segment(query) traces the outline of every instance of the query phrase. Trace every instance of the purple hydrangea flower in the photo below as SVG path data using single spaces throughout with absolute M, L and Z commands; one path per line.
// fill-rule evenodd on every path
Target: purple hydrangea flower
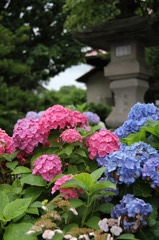
M 25 118 L 30 119 L 34 119 L 34 120 L 39 118 L 37 112 L 32 111 L 28 111 L 30 112 L 27 112 Z
M 157 189 L 158 191 L 159 187 L 159 155 L 158 157 L 149 159 L 144 165 L 142 171 L 142 175 L 143 179 L 144 179 L 150 182 L 152 188 Z
M 83 112 L 83 113 L 87 118 L 90 123 L 94 125 L 98 124 L 100 121 L 100 117 L 96 114 L 92 112 L 88 111 L 87 112 Z
M 121 224 L 123 228 L 126 232 L 132 232 L 132 233 L 136 232 L 139 227 L 146 225 L 146 218 L 151 214 L 152 210 L 152 206 L 148 203 L 148 204 L 144 202 L 144 200 L 137 198 L 135 198 L 135 196 L 130 194 L 126 194 L 120 202 L 120 204 L 117 204 L 114 208 L 111 213 L 111 217 L 114 218 L 122 217 L 121 218 Z
M 138 132 L 143 125 L 147 122 L 147 120 L 151 119 L 155 120 L 159 120 L 159 109 L 152 103 L 153 104 L 136 103 L 131 109 L 128 115 L 128 120 L 125 121 L 123 125 L 118 128 L 114 131 L 116 135 L 120 138 L 126 137 L 128 134 Z

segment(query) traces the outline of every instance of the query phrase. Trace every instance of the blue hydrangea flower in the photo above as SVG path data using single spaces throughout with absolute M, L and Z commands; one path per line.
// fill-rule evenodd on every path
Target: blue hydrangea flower
M 136 158 L 129 155 L 122 151 L 116 151 L 112 153 L 108 155 L 107 155 L 103 158 L 97 157 L 97 161 L 99 166 L 102 167 L 106 167 L 106 169 L 104 173 L 106 177 L 106 179 L 111 181 L 117 184 L 121 184 L 123 183 L 127 185 L 128 186 L 133 183 L 134 183 L 137 178 L 140 177 L 141 174 L 141 170 L 140 163 Z
M 135 120 L 140 121 L 144 118 L 150 118 L 154 120 L 158 120 L 159 118 L 159 109 L 152 103 L 144 104 L 146 103 L 139 103 L 139 102 L 135 104 L 131 109 L 128 115 L 128 119 L 132 119 Z
M 95 113 L 88 111 L 87 112 L 83 112 L 83 113 L 87 118 L 90 123 L 94 125 L 98 124 L 100 121 L 100 117 Z
M 152 210 L 152 206 L 148 203 L 148 204 L 144 202 L 144 200 L 137 198 L 135 198 L 135 196 L 130 194 L 126 194 L 120 202 L 120 204 L 117 204 L 114 208 L 111 213 L 111 217 L 114 218 L 122 217 L 121 218 L 121 224 L 123 228 L 126 232 L 130 232 L 134 233 L 140 227 L 146 225 L 146 218 L 151 214 Z
M 158 151 L 150 146 L 150 145 L 140 141 L 140 142 L 135 143 L 129 146 L 126 146 L 125 149 L 123 149 L 127 154 L 131 156 L 136 158 L 140 163 L 140 165 L 142 168 L 144 164 L 147 160 L 148 162 L 148 159 L 159 156 Z
M 38 113 L 33 111 L 29 111 L 28 113 L 27 111 L 25 118 L 30 119 L 31 119 L 35 120 L 40 118 L 44 112 L 45 111 L 42 111 L 38 112 Z
M 158 190 L 159 188 L 159 155 L 158 157 L 149 159 L 144 165 L 142 171 L 142 175 L 143 179 L 149 181 L 152 188 L 153 188 Z
M 114 131 L 116 135 L 120 138 L 126 137 L 128 134 L 138 132 L 143 125 L 147 122 L 147 120 L 151 119 L 155 120 L 159 120 L 159 108 L 156 107 L 153 103 L 151 104 L 140 103 L 138 102 L 132 107 L 128 115 L 128 120 L 125 121 L 123 125 L 118 128 Z
M 41 116 L 42 116 L 45 111 L 41 111 L 37 113 L 39 119 Z
M 28 111 L 30 112 L 27 112 L 25 118 L 30 119 L 38 119 L 39 118 L 37 112 L 32 111 Z

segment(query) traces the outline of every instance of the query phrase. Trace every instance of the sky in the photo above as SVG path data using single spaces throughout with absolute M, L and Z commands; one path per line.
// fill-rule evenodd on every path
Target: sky
M 81 63 L 83 64 L 76 65 L 78 66 L 73 66 L 69 68 L 57 75 L 53 78 L 52 77 L 48 85 L 44 84 L 43 85 L 44 87 L 49 90 L 55 90 L 57 91 L 63 86 L 75 85 L 77 87 L 82 89 L 86 89 L 86 85 L 83 83 L 81 83 L 74 80 L 78 78 L 81 76 L 85 73 L 89 71 L 92 67 L 91 65 L 85 64 Z

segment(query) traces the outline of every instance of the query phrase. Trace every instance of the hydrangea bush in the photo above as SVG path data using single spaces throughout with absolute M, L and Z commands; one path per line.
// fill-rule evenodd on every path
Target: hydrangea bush
M 124 124 L 113 132 L 104 128 L 100 129 L 93 126 L 98 124 L 100 120 L 96 115 L 89 112 L 81 113 L 74 109 L 70 109 L 57 104 L 39 113 L 28 112 L 25 118 L 18 120 L 13 129 L 13 136 L 9 136 L 4 130 L 0 129 L 0 159 L 1 163 L 0 182 L 0 207 L 1 211 L 0 218 L 0 239 L 7 240 L 39 240 L 46 239 L 59 240 L 66 239 L 75 240 L 79 239 L 92 240 L 138 240 L 159 240 L 159 217 L 158 213 L 159 189 L 159 109 L 152 104 L 145 104 L 137 103 L 130 111 Z

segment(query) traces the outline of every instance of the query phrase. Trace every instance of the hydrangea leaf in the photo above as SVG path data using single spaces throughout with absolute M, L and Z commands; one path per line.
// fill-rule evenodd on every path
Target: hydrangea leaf
M 118 237 L 115 239 L 128 240 L 137 240 L 139 239 L 135 238 L 136 237 L 132 234 L 125 233 L 127 234 L 122 234 Z
M 106 167 L 101 167 L 103 168 L 100 168 L 91 173 L 91 175 L 93 178 L 94 182 L 96 182 L 102 175 L 106 169 Z
M 24 184 L 28 184 L 34 186 L 46 186 L 47 182 L 40 176 L 35 176 L 31 174 L 27 174 L 27 176 L 23 176 L 21 180 L 21 183 Z
M 31 223 L 27 223 L 23 222 L 24 223 L 10 224 L 6 227 L 6 232 L 5 230 L 4 238 L 2 239 L 7 240 L 13 240 L 13 238 L 17 240 L 36 240 L 38 239 L 37 236 L 33 235 L 27 235 L 26 232 L 30 230 L 29 229 L 33 226 L 32 225 Z
M 97 211 L 101 211 L 99 212 L 110 214 L 112 210 L 114 207 L 115 206 L 111 203 L 104 203 L 100 205 L 96 210 Z
M 14 170 L 17 165 L 18 165 L 18 161 L 13 161 L 15 162 L 7 162 L 6 165 L 9 169 Z
M 81 200 L 79 199 L 69 199 L 69 201 L 74 208 L 76 208 L 81 206 L 85 203 Z
M 30 168 L 28 168 L 23 166 L 19 166 L 15 168 L 12 172 L 12 174 L 16 174 L 27 173 L 31 172 Z
M 100 218 L 96 216 L 94 216 L 88 220 L 85 224 L 87 226 L 93 229 L 98 230 L 99 228 L 98 224 L 100 220 Z
M 23 214 L 27 209 L 31 202 L 31 198 L 26 198 L 24 199 L 17 199 L 12 202 L 9 203 L 5 205 L 5 206 L 2 213 L 6 221 L 10 221 L 10 220 L 15 218 Z

